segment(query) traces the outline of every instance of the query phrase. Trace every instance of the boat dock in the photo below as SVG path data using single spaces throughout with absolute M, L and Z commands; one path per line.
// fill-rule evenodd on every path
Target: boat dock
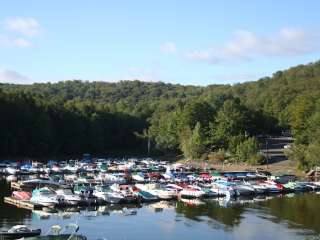
M 30 210 L 42 210 L 43 206 L 41 205 L 32 203 L 28 201 L 18 200 L 15 199 L 11 197 L 4 197 L 4 202 L 8 204 L 13 205 L 19 208 L 22 208 Z
M 21 184 L 19 182 L 13 181 L 12 181 L 10 185 L 11 185 L 11 189 L 16 190 L 21 190 Z

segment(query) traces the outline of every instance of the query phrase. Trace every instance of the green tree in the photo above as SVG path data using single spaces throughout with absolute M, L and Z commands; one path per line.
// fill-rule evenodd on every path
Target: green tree
M 240 161 L 242 162 L 246 162 L 250 164 L 256 164 L 261 163 L 262 158 L 261 157 L 258 152 L 259 150 L 259 144 L 256 138 L 252 137 L 250 137 L 239 144 L 238 143 L 237 150 L 237 155 Z
M 192 160 L 199 159 L 204 152 L 205 150 L 205 145 L 203 134 L 201 128 L 201 123 L 197 122 L 193 131 L 188 127 L 187 127 L 182 131 L 181 136 L 180 135 L 181 141 L 180 145 L 182 152 L 183 152 L 185 157 Z
M 218 112 L 214 122 L 211 123 L 209 132 L 210 140 L 210 144 L 214 146 L 218 149 L 219 148 L 228 148 L 228 144 L 233 136 L 245 135 L 245 128 L 246 118 L 244 109 L 240 104 L 239 100 L 228 100 L 224 102 L 222 108 Z

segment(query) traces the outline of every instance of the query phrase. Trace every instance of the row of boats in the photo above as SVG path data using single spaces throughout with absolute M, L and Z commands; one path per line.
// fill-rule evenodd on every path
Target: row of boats
M 140 202 L 147 202 L 161 200 L 168 200 L 180 198 L 205 198 L 225 196 L 230 197 L 293 192 L 314 191 L 320 190 L 320 182 L 298 181 L 292 176 L 274 177 L 266 172 L 218 172 L 213 170 L 201 171 L 188 165 L 180 164 L 170 164 L 164 161 L 157 161 L 150 159 L 137 159 L 121 160 L 97 159 L 92 161 L 79 161 L 57 162 L 44 164 L 40 163 L 32 164 L 28 172 L 24 164 L 15 164 L 16 174 L 7 176 L 15 180 L 22 176 L 27 179 L 14 183 L 20 190 L 12 192 L 12 197 L 17 200 L 21 200 L 44 206 L 98 204 L 111 203 L 109 204 Z M 1 167 L 6 171 L 14 164 Z
M 252 195 L 281 193 L 311 191 L 315 191 L 320 190 L 320 184 L 317 182 L 313 183 L 307 182 L 290 182 L 282 184 L 275 180 L 241 181 L 231 181 L 227 179 L 218 179 L 204 182 L 202 181 L 171 183 L 164 183 L 154 182 L 125 184 L 113 183 L 111 186 L 103 183 L 82 183 L 77 182 L 73 185 L 59 185 L 59 188 L 55 185 L 50 185 L 47 179 L 44 184 L 42 179 L 37 179 L 32 183 L 37 182 L 41 185 L 47 185 L 42 187 L 37 187 L 30 192 L 26 191 L 13 191 L 11 196 L 18 200 L 29 201 L 35 204 L 46 206 L 73 205 L 96 204 L 110 203 L 111 204 L 124 203 L 145 202 L 161 200 L 168 200 L 180 198 L 205 198 L 225 196 L 230 197 L 245 196 Z M 27 182 L 21 182 L 24 184 Z

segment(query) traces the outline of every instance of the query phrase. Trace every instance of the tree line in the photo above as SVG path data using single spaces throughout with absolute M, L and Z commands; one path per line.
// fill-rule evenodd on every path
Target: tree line
M 93 82 L 75 80 L 56 83 L 46 83 L 27 85 L 4 84 L 0 85 L 1 136 L 0 155 L 5 156 L 60 154 L 73 154 L 81 152 L 104 153 L 114 149 L 132 150 L 145 152 L 147 140 L 151 142 L 153 152 L 163 154 L 170 153 L 181 154 L 190 159 L 206 159 L 244 161 L 255 164 L 264 160 L 258 152 L 259 143 L 255 136 L 259 134 L 278 134 L 285 129 L 291 131 L 295 140 L 294 147 L 287 152 L 289 158 L 297 162 L 300 168 L 310 168 L 319 164 L 320 145 L 318 141 L 320 121 L 320 61 L 311 64 L 297 66 L 284 71 L 278 71 L 271 76 L 260 79 L 258 81 L 232 85 L 210 85 L 206 87 L 187 86 L 157 82 L 123 81 L 117 83 Z

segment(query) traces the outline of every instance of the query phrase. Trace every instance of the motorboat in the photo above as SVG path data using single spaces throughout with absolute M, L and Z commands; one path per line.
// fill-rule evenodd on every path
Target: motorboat
M 259 182 L 255 182 L 249 183 L 250 182 L 245 182 L 242 184 L 247 185 L 253 188 L 256 194 L 267 194 L 268 192 L 268 187 L 267 187 L 263 184 L 257 183 Z
M 0 231 L 0 239 L 3 240 L 7 240 L 24 238 L 28 237 L 39 236 L 41 233 L 41 229 L 31 229 L 28 227 L 24 225 L 17 225 L 15 226 L 14 226 L 7 231 Z
M 97 187 L 96 185 L 94 192 L 93 190 L 93 195 L 97 197 L 98 199 L 108 203 L 118 203 L 124 200 L 124 196 L 121 193 L 112 191 L 109 186 L 99 185 Z
M 79 204 L 80 201 L 81 203 L 81 199 L 79 195 L 74 194 L 70 188 L 62 188 L 64 189 L 59 189 L 55 191 L 57 195 L 57 198 L 59 202 L 67 205 L 75 205 Z
M 165 178 L 164 179 L 168 180 L 172 180 L 174 177 L 174 175 L 173 175 L 169 166 L 166 167 L 166 172 L 163 174 L 161 175 Z
M 20 182 L 22 188 L 28 188 L 32 189 L 42 187 L 58 188 L 62 186 L 61 185 L 59 182 L 52 181 L 54 180 L 47 178 L 38 178 L 34 179 L 31 179 Z
M 158 200 L 158 197 L 154 195 L 149 192 L 141 190 L 134 186 L 132 189 L 133 192 L 140 200 L 145 202 L 156 201 Z
M 242 183 L 238 181 L 234 181 L 236 182 L 233 182 L 234 189 L 236 192 L 238 196 L 242 196 L 253 195 L 255 194 L 255 189 L 249 184 L 242 184 Z
M 126 185 L 114 184 L 110 186 L 110 188 L 113 192 L 117 192 L 121 194 L 124 198 L 124 202 L 129 203 L 138 201 L 137 200 L 137 196 L 131 191 L 131 187 L 130 185 Z
M 211 190 L 217 192 L 218 195 L 233 196 L 235 196 L 237 194 L 234 187 L 234 183 L 228 181 L 226 180 L 220 179 L 213 182 Z
M 30 202 L 37 204 L 39 204 L 45 206 L 54 206 L 59 204 L 59 201 L 57 200 L 57 196 L 55 192 L 46 187 L 43 188 L 32 190 L 32 196 L 30 200 Z
M 146 181 L 146 177 L 142 172 L 138 172 L 140 173 L 132 174 L 132 179 L 137 182 L 144 182 Z
M 102 172 L 98 175 L 98 179 L 102 181 L 106 184 L 112 184 L 116 183 L 118 184 L 122 184 L 126 183 L 126 179 L 124 178 L 124 174 L 122 173 L 105 173 Z
M 182 199 L 183 198 L 200 198 L 204 196 L 205 194 L 206 193 L 197 187 L 191 186 L 193 185 L 189 185 L 185 187 L 184 187 L 180 193 L 179 193 Z
M 176 197 L 177 197 L 177 195 L 176 191 L 163 188 L 161 188 L 160 184 L 154 183 L 150 183 L 148 184 L 138 184 L 134 185 L 139 189 L 148 192 L 162 200 L 170 200 Z
M 27 201 L 31 199 L 32 195 L 30 192 L 24 191 L 13 191 L 12 193 L 12 197 L 17 200 Z
M 79 226 L 76 224 L 69 224 L 64 227 L 62 227 L 59 225 L 53 225 L 50 229 L 45 235 L 41 236 L 28 237 L 22 238 L 25 240 L 84 240 L 88 239 L 86 237 L 82 235 L 78 235 L 77 233 L 79 229 Z
M 6 181 L 9 182 L 13 182 L 17 181 L 17 176 L 15 175 L 10 175 L 6 176 Z
M 272 180 L 268 180 L 261 183 L 261 184 L 266 187 L 268 188 L 268 192 L 271 193 L 278 193 L 282 192 L 286 190 L 284 186 L 283 185 L 276 182 Z
M 93 195 L 93 194 L 95 187 L 90 184 L 86 183 L 78 183 L 74 186 L 74 190 L 73 188 L 75 194 L 79 195 L 81 199 L 85 201 L 85 202 L 90 204 L 91 203 L 95 203 L 97 199 L 97 197 Z
M 5 168 L 5 173 L 9 175 L 15 175 L 18 171 L 18 169 L 14 166 L 9 166 Z

